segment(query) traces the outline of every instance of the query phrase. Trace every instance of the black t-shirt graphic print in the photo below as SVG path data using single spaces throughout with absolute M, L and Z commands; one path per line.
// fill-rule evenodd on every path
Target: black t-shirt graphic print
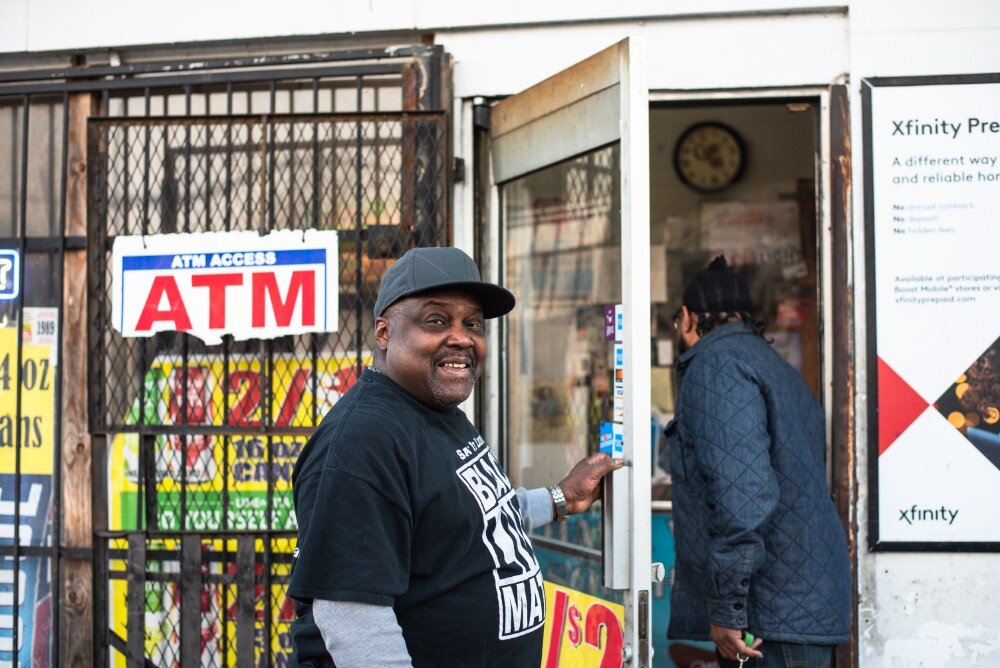
M 485 442 L 461 411 L 433 411 L 417 401 L 386 377 L 366 370 L 356 386 L 339 401 L 304 449 L 292 477 L 299 528 L 298 550 L 288 594 L 297 600 L 300 617 L 292 626 L 297 660 L 328 657 L 311 615 L 311 599 L 342 600 L 393 606 L 415 666 L 539 666 L 545 605 L 540 569 L 521 523 L 521 514 L 510 482 Z
M 483 542 L 493 557 L 496 566 L 495 575 L 500 616 L 499 639 L 513 638 L 537 629 L 544 623 L 545 603 L 541 572 L 527 537 L 524 533 L 512 486 L 490 450 L 480 444 L 481 451 L 458 470 L 458 475 L 476 500 L 483 514 Z

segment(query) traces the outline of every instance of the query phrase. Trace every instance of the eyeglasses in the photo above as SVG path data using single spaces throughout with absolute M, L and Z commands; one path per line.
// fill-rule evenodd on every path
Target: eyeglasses
M 676 310 L 671 319 L 673 328 L 675 331 L 679 331 L 680 321 L 682 313 L 682 307 Z

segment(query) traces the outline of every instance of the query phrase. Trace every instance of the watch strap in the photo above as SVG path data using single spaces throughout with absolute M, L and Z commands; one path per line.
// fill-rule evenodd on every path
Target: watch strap
M 565 520 L 568 514 L 568 510 L 565 496 L 559 485 L 555 485 L 549 488 L 549 492 L 552 498 L 553 503 L 555 507 L 555 521 L 559 522 Z

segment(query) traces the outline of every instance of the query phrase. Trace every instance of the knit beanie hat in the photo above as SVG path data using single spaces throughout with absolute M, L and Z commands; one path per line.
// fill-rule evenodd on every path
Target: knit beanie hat
M 752 312 L 753 306 L 747 283 L 728 266 L 724 256 L 719 254 L 705 269 L 698 273 L 683 292 L 683 304 L 691 311 L 697 313 L 721 313 Z

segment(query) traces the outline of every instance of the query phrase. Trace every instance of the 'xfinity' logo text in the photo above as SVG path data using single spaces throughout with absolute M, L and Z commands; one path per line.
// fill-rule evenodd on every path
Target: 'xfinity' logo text
M 914 522 L 937 521 L 946 522 L 950 525 L 954 522 L 959 512 L 959 509 L 952 510 L 942 506 L 936 509 L 928 509 L 918 508 L 915 503 L 911 508 L 900 509 L 899 521 L 904 521 L 911 526 Z

